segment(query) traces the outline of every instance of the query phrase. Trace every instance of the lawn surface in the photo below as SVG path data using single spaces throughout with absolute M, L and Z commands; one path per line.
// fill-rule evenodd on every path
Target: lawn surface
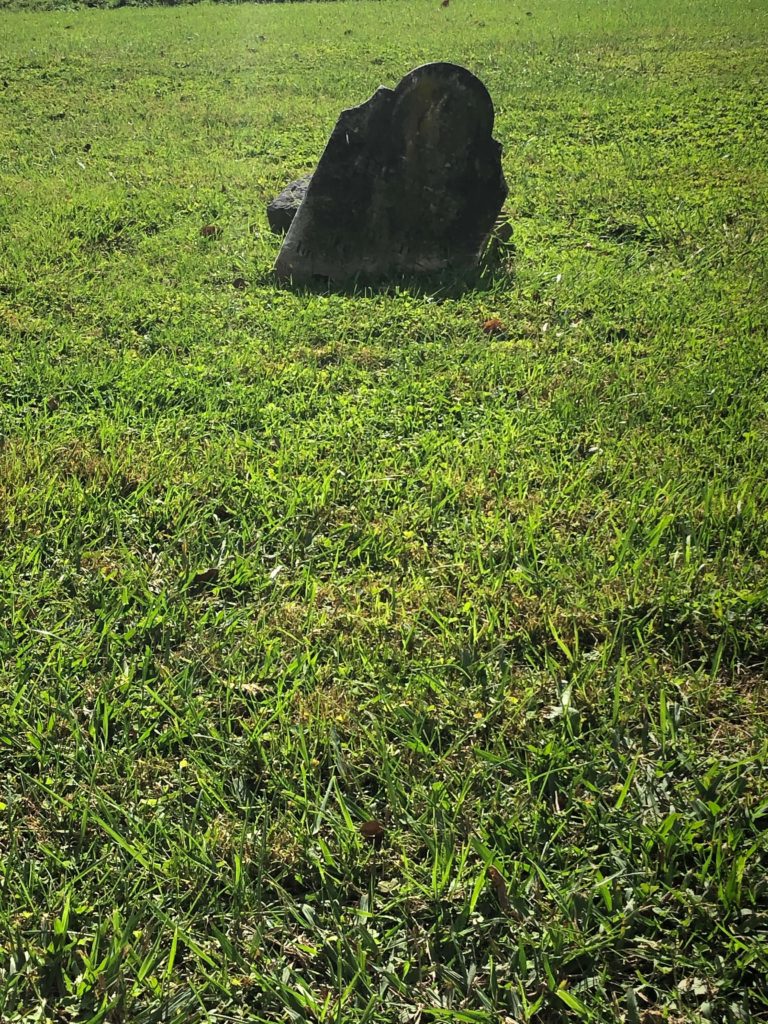
M 383 2 L 0 13 L 0 1021 L 393 1023 L 768 1020 L 768 686 L 768 3 L 565 0 L 396 0 Z M 280 242 L 267 232 L 264 203 L 289 180 L 312 169 L 338 112 L 427 59 L 459 60 L 484 79 L 496 103 L 515 246 L 466 290 L 432 283 L 348 295 L 278 290 L 269 273 Z M 485 318 L 500 318 L 504 334 L 484 334 Z

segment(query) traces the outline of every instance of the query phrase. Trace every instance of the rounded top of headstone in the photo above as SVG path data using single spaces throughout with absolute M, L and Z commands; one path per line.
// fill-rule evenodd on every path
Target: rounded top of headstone
M 456 99 L 464 109 L 466 117 L 470 117 L 478 134 L 489 134 L 493 131 L 494 117 L 493 103 L 486 87 L 472 72 L 460 65 L 448 62 L 434 62 L 419 66 L 404 76 L 395 89 L 394 101 L 397 108 L 426 106 L 434 103 L 442 98 L 442 102 L 452 106 L 451 100 Z

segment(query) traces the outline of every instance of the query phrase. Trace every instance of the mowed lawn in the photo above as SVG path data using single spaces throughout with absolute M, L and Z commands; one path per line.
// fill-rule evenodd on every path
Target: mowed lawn
M 333 1022 L 343 1024 L 766 1021 L 768 1013 L 768 3 L 636 0 L 350 0 L 336 3 L 28 12 L 0 11 L 0 1020 L 4 1022 Z M 476 279 L 333 293 L 277 289 L 270 272 L 280 242 L 268 232 L 264 205 L 286 182 L 312 169 L 339 111 L 429 59 L 457 60 L 483 78 L 496 104 L 515 242 Z M 492 316 L 505 331 L 483 333 Z

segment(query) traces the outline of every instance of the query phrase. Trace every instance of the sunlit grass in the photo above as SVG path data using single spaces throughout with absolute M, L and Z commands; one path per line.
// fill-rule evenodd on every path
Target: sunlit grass
M 768 646 L 768 556 L 766 11 L 764 5 L 453 2 L 377 2 L 1 14 L 0 84 L 0 1019 L 4 1021 L 314 1021 L 386 1024 L 397 1021 L 758 1021 L 768 1014 L 765 669 Z M 279 243 L 267 230 L 264 204 L 288 181 L 311 169 L 340 110 L 431 58 L 459 60 L 484 79 L 496 101 L 515 247 L 470 288 L 407 285 L 353 295 L 277 290 L 270 274 Z M 506 330 L 484 333 L 489 316 Z

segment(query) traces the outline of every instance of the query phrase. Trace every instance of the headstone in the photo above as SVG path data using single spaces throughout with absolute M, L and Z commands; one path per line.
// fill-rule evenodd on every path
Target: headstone
M 465 68 L 447 62 L 422 65 L 405 76 L 394 90 L 381 86 L 367 102 L 341 113 L 283 243 L 275 268 L 278 278 L 304 284 L 314 279 L 346 280 L 359 275 L 368 278 L 449 270 L 460 272 L 475 268 L 508 192 L 501 166 L 501 146 L 492 136 L 494 109 L 486 87 Z
M 308 175 L 291 183 L 274 199 L 267 205 L 267 215 L 270 228 L 275 234 L 284 234 L 288 231 L 297 211 L 306 194 L 311 175 Z

